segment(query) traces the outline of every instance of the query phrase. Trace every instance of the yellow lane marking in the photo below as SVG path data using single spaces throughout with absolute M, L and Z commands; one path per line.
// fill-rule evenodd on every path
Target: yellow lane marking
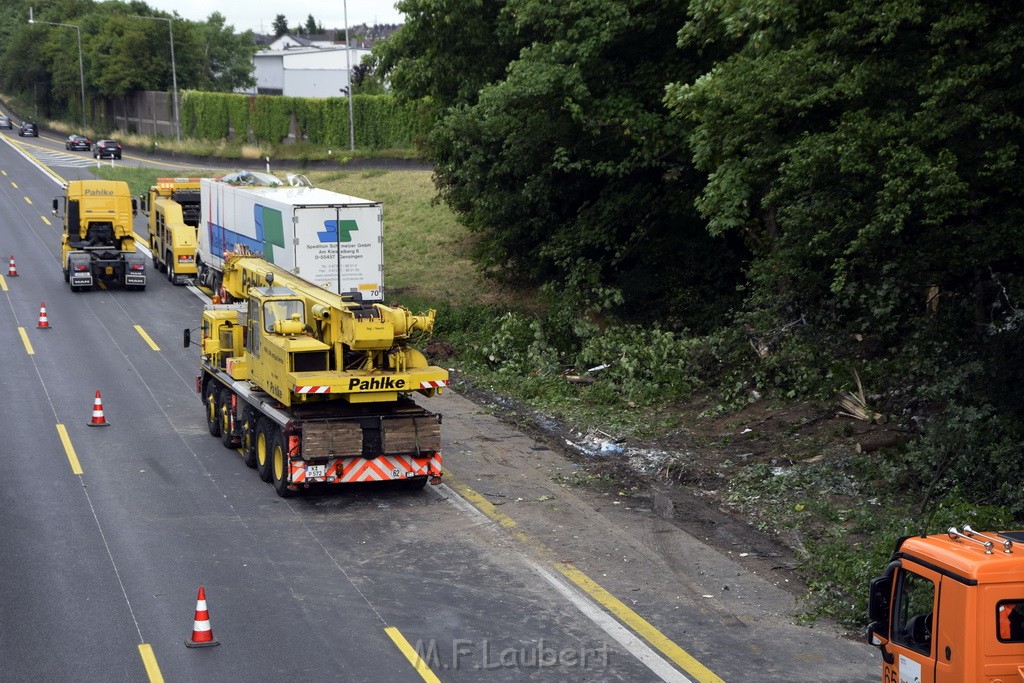
M 57 424 L 56 427 L 64 447 L 66 453 L 74 474 L 79 475 L 83 474 L 83 472 L 73 446 L 67 433 L 65 426 L 62 424 Z
M 140 325 L 134 325 L 136 330 L 149 345 L 153 350 L 157 351 L 161 350 L 159 348 L 143 329 Z
M 687 673 L 695 677 L 699 683 L 725 683 L 716 675 L 628 607 L 579 570 L 566 563 L 556 563 L 556 567 L 559 571 L 669 658 Z
M 51 225 L 51 223 L 48 219 L 47 217 L 41 215 L 40 218 L 41 216 L 42 221 L 48 225 Z
M 151 645 L 143 643 L 138 646 L 140 654 L 148 676 L 150 683 L 163 683 L 164 680 L 152 649 Z
M 388 627 L 384 629 L 388 635 L 412 665 L 418 674 L 428 683 L 440 683 L 438 677 L 433 673 L 429 667 L 411 646 L 402 634 L 395 627 Z
M 24 327 L 19 326 L 18 330 L 28 355 L 34 355 L 34 350 L 29 339 Z M 3 288 L 6 290 L 6 287 Z
M 683 670 L 695 677 L 698 683 L 724 683 L 721 679 L 656 628 L 580 571 L 564 563 L 555 563 L 556 568 L 605 608 L 664 654 Z M 470 502 L 486 516 L 511 531 L 515 538 L 547 556 L 552 554 L 543 544 L 515 528 L 518 524 L 500 511 L 483 496 L 446 472 L 445 483 Z
M 3 175 L 4 176 L 6 177 L 8 175 L 6 171 L 0 171 Z
M 13 181 L 11 181 L 11 184 L 13 188 L 17 189 L 18 187 L 18 185 Z
M 0 276 L 0 290 L 4 291 L 5 292 L 9 291 L 6 283 L 6 279 L 1 275 Z
M 33 203 L 30 198 L 29 198 L 26 196 L 24 196 L 25 201 L 31 205 Z

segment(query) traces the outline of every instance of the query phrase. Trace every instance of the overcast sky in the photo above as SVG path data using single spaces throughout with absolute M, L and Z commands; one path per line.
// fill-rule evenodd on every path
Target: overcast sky
M 265 9 L 253 8 L 248 3 L 235 0 L 146 0 L 150 6 L 169 13 L 175 11 L 183 18 L 198 21 L 204 20 L 215 11 L 225 16 L 227 23 L 240 32 L 249 29 L 259 33 L 272 33 L 272 24 L 277 14 L 284 13 L 290 27 L 305 23 L 309 14 L 326 29 L 344 28 L 344 11 L 347 2 L 348 22 L 350 26 L 361 24 L 395 24 L 404 22 L 403 15 L 394 8 L 394 0 L 294 0 L 282 2 L 266 2 Z

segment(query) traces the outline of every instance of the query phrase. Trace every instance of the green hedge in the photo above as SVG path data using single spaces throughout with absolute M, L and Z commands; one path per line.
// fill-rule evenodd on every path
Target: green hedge
M 349 142 L 348 102 L 346 98 L 295 98 L 279 96 L 212 93 L 186 90 L 182 95 L 181 116 L 183 133 L 189 137 L 211 140 L 236 139 L 261 143 L 278 144 L 287 137 L 294 121 L 301 137 L 314 144 L 343 147 Z M 424 103 L 400 103 L 392 95 L 356 95 L 353 100 L 356 147 L 374 149 L 411 147 L 417 139 L 428 131 L 432 121 L 431 108 Z

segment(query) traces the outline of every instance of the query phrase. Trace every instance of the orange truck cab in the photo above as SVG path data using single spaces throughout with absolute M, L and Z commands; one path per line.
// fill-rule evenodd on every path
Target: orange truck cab
M 921 535 L 900 539 L 884 574 L 870 581 L 868 641 L 882 650 L 882 683 L 1024 683 L 1024 531 L 978 532 L 965 525 L 960 532 L 953 526 L 944 534 Z

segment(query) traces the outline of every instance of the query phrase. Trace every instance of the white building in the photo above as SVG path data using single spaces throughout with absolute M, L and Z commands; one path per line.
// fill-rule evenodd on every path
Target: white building
M 360 64 L 362 57 L 370 53 L 370 49 L 354 47 L 349 51 L 344 44 L 316 45 L 307 40 L 286 35 L 278 39 L 271 45 L 272 49 L 259 51 L 253 56 L 256 94 L 271 94 L 311 98 L 342 97 L 349 87 L 349 59 L 353 68 Z

